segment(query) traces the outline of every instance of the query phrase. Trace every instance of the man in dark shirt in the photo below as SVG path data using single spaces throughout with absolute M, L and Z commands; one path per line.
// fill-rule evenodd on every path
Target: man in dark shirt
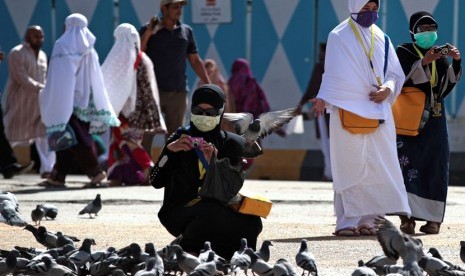
M 188 60 L 192 68 L 200 79 L 206 83 L 210 83 L 210 81 L 204 67 L 203 62 L 199 55 L 195 41 L 193 32 L 191 27 L 180 22 L 183 6 L 187 4 L 187 0 L 161 0 L 160 7 L 163 17 L 159 20 L 154 17 L 149 23 L 142 27 L 140 31 L 141 39 L 141 50 L 146 52 L 154 64 L 154 69 L 159 89 L 161 110 L 164 114 L 168 132 L 168 136 L 173 133 L 176 129 L 184 124 L 184 120 L 187 104 L 187 90 L 186 59 Z M 144 137 L 144 148 L 151 148 L 153 135 L 150 137 Z

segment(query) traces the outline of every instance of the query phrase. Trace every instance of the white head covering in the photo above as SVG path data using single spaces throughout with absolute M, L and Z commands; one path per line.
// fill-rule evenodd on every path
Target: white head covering
M 76 115 L 81 121 L 90 122 L 90 133 L 103 132 L 110 126 L 119 125 L 119 121 L 116 117 L 107 95 L 103 81 L 97 53 L 93 47 L 96 39 L 87 27 L 87 20 L 83 15 L 74 13 L 67 17 L 65 23 L 65 32 L 55 43 L 52 53 L 45 88 L 41 91 L 39 99 L 42 119 L 47 128 L 47 133 L 63 131 L 72 114 Z
M 391 105 L 402 87 L 405 78 L 394 48 L 391 42 L 389 42 L 388 65 L 386 75 L 383 73 L 385 58 L 385 39 L 383 31 L 374 24 L 369 28 L 360 27 L 357 23 L 354 24 L 361 36 L 367 50 L 371 48 L 371 28 L 373 28 L 375 37 L 374 50 L 372 61 L 375 73 L 372 72 L 368 58 L 349 24 L 349 18 L 332 30 L 328 37 L 325 62 L 325 72 L 323 76 L 323 80 L 317 98 L 321 98 L 331 105 L 345 109 L 364 117 L 374 119 L 387 119 L 387 112 L 391 112 Z M 382 85 L 389 87 L 393 93 L 387 100 L 380 104 L 374 102 L 369 100 L 369 95 L 370 91 L 376 91 L 377 82 L 375 74 L 380 77 Z M 349 0 L 348 8 L 350 12 L 358 13 L 369 0 Z
M 136 74 L 137 72 L 134 66 L 140 47 L 140 40 L 138 32 L 133 25 L 127 23 L 123 23 L 116 28 L 114 32 L 115 42 L 113 46 L 102 65 L 102 72 L 109 98 L 116 114 L 121 113 L 127 117 L 135 108 L 137 88 L 136 85 Z

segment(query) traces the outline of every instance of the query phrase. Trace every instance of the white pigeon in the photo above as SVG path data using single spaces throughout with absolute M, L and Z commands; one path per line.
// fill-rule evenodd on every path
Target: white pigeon
M 26 226 L 28 223 L 21 217 L 12 201 L 11 201 L 7 199 L 3 199 L 0 203 L 0 222 L 2 222 L 8 224 L 12 226 Z
M 261 113 L 258 118 L 254 119 L 252 113 L 224 113 L 223 118 L 233 123 L 236 134 L 243 136 L 246 140 L 246 144 L 244 152 L 244 157 L 255 157 L 262 154 L 260 146 L 256 143 L 257 139 L 262 138 L 279 129 L 286 123 L 288 123 L 296 114 L 295 108 L 288 109 L 270 112 Z

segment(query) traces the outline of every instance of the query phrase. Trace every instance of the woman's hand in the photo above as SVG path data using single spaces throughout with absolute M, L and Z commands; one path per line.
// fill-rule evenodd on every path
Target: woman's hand
M 312 98 L 314 99 L 310 99 L 309 102 L 313 103 L 311 110 L 314 114 L 316 118 L 317 117 L 320 115 L 324 115 L 325 105 L 325 101 L 320 98 Z
M 167 149 L 170 151 L 175 152 L 184 151 L 188 151 L 192 149 L 191 142 L 188 137 L 190 137 L 186 135 L 181 136 L 181 137 L 167 145 Z
M 205 143 L 201 145 L 200 150 L 204 155 L 204 156 L 208 163 L 210 163 L 211 158 L 214 152 L 216 155 L 218 150 L 217 150 L 212 143 Z
M 422 65 L 425 66 L 442 57 L 442 55 L 440 52 L 436 53 L 435 54 L 435 49 L 439 48 L 436 45 L 426 52 L 426 53 L 422 59 Z
M 373 91 L 369 93 L 369 99 L 374 102 L 379 104 L 386 100 L 386 99 L 391 93 L 391 91 L 389 87 L 382 86 L 381 85 L 377 91 Z
M 454 46 L 448 43 L 447 44 L 448 48 L 449 46 L 449 51 L 447 55 L 451 57 L 455 60 L 460 60 L 461 58 L 460 51 Z

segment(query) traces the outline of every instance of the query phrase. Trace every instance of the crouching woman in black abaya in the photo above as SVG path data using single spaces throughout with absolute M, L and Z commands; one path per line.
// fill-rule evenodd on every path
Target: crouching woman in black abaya
M 221 130 L 220 126 L 224 110 L 225 98 L 223 91 L 216 85 L 206 84 L 195 90 L 192 97 L 191 114 L 191 120 L 189 126 L 179 129 L 167 139 L 159 158 L 150 175 L 150 182 L 156 189 L 165 188 L 163 204 L 158 214 L 159 219 L 166 229 L 174 236 L 183 235 L 180 246 L 187 252 L 198 253 L 205 241 L 210 241 L 214 251 L 222 257 L 229 259 L 240 246 L 240 238 L 247 238 L 248 246 L 255 249 L 258 236 L 262 229 L 262 223 L 260 217 L 238 213 L 219 200 L 199 196 L 199 191 L 206 177 L 208 168 L 211 160 L 228 158 L 232 167 L 242 167 L 242 154 L 245 144 L 245 139 L 235 134 Z M 196 138 L 203 138 L 204 142 L 192 141 Z

